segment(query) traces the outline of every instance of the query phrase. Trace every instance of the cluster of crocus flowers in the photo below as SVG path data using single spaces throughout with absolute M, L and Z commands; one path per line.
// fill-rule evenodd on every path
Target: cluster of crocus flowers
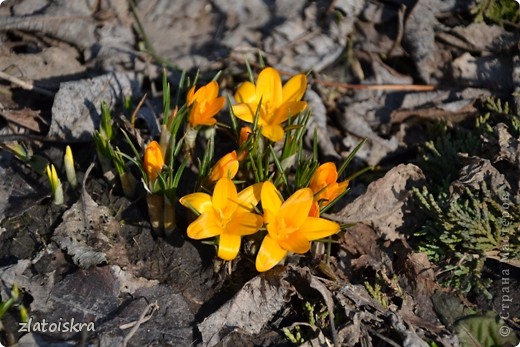
M 310 250 L 311 241 L 318 240 L 337 233 L 340 229 L 339 224 L 322 218 L 309 216 L 309 212 L 314 200 L 313 193 L 310 188 L 304 188 L 297 191 L 284 202 L 281 195 L 272 182 L 268 181 L 252 185 L 237 193 L 235 185 L 229 178 L 223 177 L 217 182 L 212 197 L 208 194 L 199 192 L 190 194 L 180 199 L 180 203 L 184 206 L 192 209 L 200 216 L 188 226 L 187 235 L 193 239 L 204 239 L 219 236 L 218 257 L 225 260 L 233 260 L 238 254 L 240 248 L 242 236 L 256 233 L 264 225 L 267 233 L 262 242 L 256 260 L 256 267 L 259 272 L 267 271 L 283 260 L 289 252 L 304 254 Z M 255 206 L 261 201 L 263 217 L 255 213 Z
M 188 120 L 192 127 L 196 127 L 202 125 L 211 126 L 216 124 L 215 116 L 225 106 L 225 97 L 218 97 L 219 91 L 219 84 L 215 81 L 211 81 L 211 82 L 201 87 L 195 92 L 195 86 L 192 86 L 188 92 L 187 97 L 187 104 L 190 108 Z
M 340 232 L 340 224 L 320 217 L 320 210 L 346 191 L 348 181 L 338 182 L 338 171 L 333 163 L 322 164 L 315 172 L 316 165 L 309 165 L 302 148 L 308 113 L 302 113 L 308 106 L 302 99 L 307 89 L 307 77 L 303 74 L 296 74 L 284 84 L 277 70 L 268 67 L 260 71 L 256 81 L 241 83 L 234 96 L 237 103 L 231 107 L 231 127 L 217 122 L 216 116 L 225 106 L 225 98 L 219 95 L 219 84 L 214 80 L 200 87 L 192 86 L 188 91 L 185 105 L 170 112 L 169 87 L 164 78 L 165 91 L 163 101 L 165 117 L 162 124 L 160 142 L 152 141 L 145 147 L 143 159 L 127 136 L 135 158 L 122 154 L 140 168 L 147 191 L 148 212 L 153 230 L 159 234 L 168 234 L 176 227 L 173 203 L 177 202 L 177 189 L 184 167 L 195 167 L 198 175 L 194 193 L 186 195 L 178 200 L 180 204 L 192 210 L 197 216 L 187 229 L 187 237 L 194 239 L 216 238 L 218 258 L 229 261 L 238 257 L 244 237 L 255 235 L 244 239 L 256 246 L 243 248 L 256 251 L 256 268 L 260 273 L 271 269 L 291 253 L 306 254 L 311 248 L 311 243 Z M 215 133 L 221 128 L 236 138 L 237 147 L 220 158 L 211 166 L 215 150 Z M 201 158 L 195 158 L 197 141 L 198 131 L 203 131 L 206 142 L 205 155 Z M 236 184 L 241 184 L 244 189 L 238 192 Z M 183 153 L 185 158 L 179 163 L 179 156 Z M 318 159 L 315 150 L 313 163 Z M 289 181 L 295 177 L 295 185 Z M 239 124 L 238 119 L 248 124 Z M 283 143 L 273 144 L 284 139 Z M 285 201 L 280 191 L 284 192 Z
M 256 84 L 249 82 L 244 82 L 237 90 L 234 96 L 238 104 L 232 106 L 233 112 L 236 117 L 246 122 L 251 123 L 255 123 L 255 117 L 258 113 L 258 124 L 261 129 L 261 134 L 265 137 L 274 142 L 281 140 L 284 136 L 284 129 L 282 125 L 285 121 L 303 111 L 307 105 L 306 101 L 301 101 L 307 86 L 307 80 L 305 75 L 301 74 L 295 75 L 282 86 L 281 77 L 276 69 L 268 67 L 261 71 L 257 79 Z

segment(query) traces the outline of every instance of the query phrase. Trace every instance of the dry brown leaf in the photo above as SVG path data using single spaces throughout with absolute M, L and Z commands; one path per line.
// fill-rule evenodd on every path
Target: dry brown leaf
M 460 102 L 456 102 L 432 108 L 427 108 L 412 110 L 408 110 L 402 109 L 393 111 L 391 114 L 391 124 L 401 123 L 411 117 L 416 117 L 434 121 L 444 121 L 449 124 L 458 123 L 462 121 L 477 111 L 475 107 L 473 106 L 472 101 L 467 100 L 463 100 Z
M 402 237 L 401 233 L 412 230 L 409 224 L 414 225 L 418 222 L 418 210 L 412 211 L 408 203 L 412 192 L 412 187 L 421 185 L 424 179 L 424 175 L 419 167 L 412 164 L 401 164 L 391 169 L 385 176 L 370 184 L 367 189 L 366 193 L 361 196 L 341 210 L 337 215 L 346 223 L 352 223 L 363 222 L 371 226 L 388 239 L 392 241 Z
M 0 115 L 8 121 L 17 125 L 21 126 L 37 133 L 42 133 L 45 122 L 40 116 L 40 111 L 36 111 L 28 108 L 25 108 L 21 110 L 0 110 Z
M 201 333 L 204 345 L 213 346 L 234 329 L 239 329 L 251 334 L 258 334 L 263 328 L 285 304 L 287 298 L 291 291 L 287 283 L 288 272 L 286 268 L 277 267 L 273 270 L 255 277 L 246 283 L 238 293 L 218 310 L 209 316 L 201 323 L 198 326 Z
M 112 217 L 108 208 L 104 206 L 99 206 L 90 196 L 85 190 L 81 198 L 64 213 L 62 217 L 63 221 L 55 230 L 52 239 L 64 250 L 72 257 L 75 264 L 83 268 L 89 268 L 100 264 L 107 261 L 106 252 L 112 248 L 112 239 L 118 235 L 119 231 L 119 223 Z
M 384 272 L 392 269 L 392 264 L 391 260 L 382 248 L 380 238 L 372 228 L 362 223 L 359 223 L 347 230 L 340 241 L 341 247 L 347 251 L 352 257 L 351 263 L 353 270 L 363 269 L 369 267 L 375 270 Z

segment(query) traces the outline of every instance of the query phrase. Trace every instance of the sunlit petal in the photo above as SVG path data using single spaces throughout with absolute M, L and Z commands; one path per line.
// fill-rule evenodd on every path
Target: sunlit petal
M 304 234 L 300 231 L 296 231 L 287 235 L 287 237 L 281 240 L 277 240 L 280 247 L 286 250 L 294 253 L 303 254 L 310 250 L 310 243 Z
M 319 217 L 320 215 L 320 208 L 317 201 L 313 201 L 313 203 L 309 212 L 309 216 L 312 217 Z
M 283 216 L 285 222 L 288 227 L 295 228 L 299 228 L 305 221 L 309 213 L 311 206 L 313 202 L 313 194 L 311 189 L 307 188 L 302 188 L 294 193 L 283 203 L 278 212 L 278 216 Z
M 216 124 L 217 120 L 213 117 L 215 115 L 214 114 L 209 116 L 205 113 L 201 113 L 199 107 L 198 109 L 197 104 L 196 102 L 190 111 L 189 120 L 189 121 L 191 125 L 195 127 L 196 126 L 203 125 L 210 126 Z
M 164 164 L 164 159 L 162 151 L 160 146 L 157 141 L 152 141 L 145 147 L 144 160 L 144 169 L 146 173 L 151 184 L 155 181 L 158 175 L 161 171 Z
M 287 251 L 281 248 L 276 241 L 272 239 L 269 235 L 266 235 L 261 245 L 258 253 L 256 259 L 256 267 L 257 271 L 262 272 L 266 271 L 270 269 L 276 265 L 282 260 L 283 260 L 287 253 Z
M 248 126 L 243 126 L 240 130 L 238 145 L 241 146 L 247 141 L 249 137 L 252 133 L 252 129 Z
M 337 170 L 335 164 L 331 162 L 327 162 L 319 166 L 311 178 L 310 183 L 310 187 L 315 195 L 315 200 L 324 200 L 327 202 L 334 199 L 339 193 L 339 187 L 336 181 L 338 176 Z
M 261 191 L 261 199 L 262 207 L 264 211 L 268 210 L 275 214 L 277 214 L 281 206 L 282 206 L 283 200 L 279 192 L 271 181 L 267 181 L 263 183 Z
M 210 172 L 209 179 L 214 182 L 219 180 L 220 178 L 225 177 L 230 178 L 228 179 L 233 179 L 237 173 L 239 168 L 239 164 L 237 156 L 236 151 L 232 151 L 221 158 L 213 165 Z
M 263 219 L 262 216 L 253 213 L 247 212 L 239 213 L 232 214 L 234 215 L 226 226 L 226 233 L 243 236 L 244 235 L 250 235 L 256 233 L 263 223 Z
M 263 213 L 264 224 L 268 225 L 276 222 L 276 213 L 274 212 L 264 208 L 264 215 Z
M 237 235 L 226 233 L 222 233 L 219 238 L 218 257 L 224 260 L 233 260 L 237 255 L 240 249 L 241 241 L 241 237 Z
M 205 193 L 196 192 L 196 193 L 189 194 L 178 200 L 184 206 L 188 208 L 192 208 L 196 210 L 196 211 L 200 213 L 204 213 L 212 208 L 211 196 Z
M 187 103 L 189 107 L 195 100 L 195 86 L 192 86 L 189 90 L 187 96 Z
M 225 97 L 218 97 L 219 89 L 218 83 L 216 81 L 212 81 L 195 91 L 195 85 L 188 91 L 187 98 L 187 103 L 190 108 L 190 112 L 188 120 L 190 124 L 194 127 L 202 125 L 214 125 L 216 122 L 215 116 L 225 105 Z
M 282 103 L 290 102 L 299 101 L 301 100 L 304 94 L 307 87 L 307 77 L 303 74 L 299 74 L 294 76 L 286 82 L 282 88 L 282 92 L 283 98 Z
M 238 88 L 234 95 L 235 100 L 239 103 L 258 103 L 259 101 L 256 96 L 256 88 L 254 84 L 250 82 L 243 82 Z
M 310 184 L 311 188 L 314 192 L 314 187 L 319 190 L 323 187 L 328 185 L 329 183 L 336 182 L 337 178 L 337 172 L 336 165 L 331 162 L 326 162 L 318 167 L 315 172 L 311 179 Z
M 249 123 L 253 123 L 254 119 L 254 115 L 256 111 L 257 105 L 253 104 L 252 104 L 240 103 L 242 104 L 233 105 L 232 108 L 233 114 L 238 118 L 244 121 Z
M 274 142 L 281 141 L 284 137 L 284 131 L 281 125 L 263 125 L 261 129 L 261 134 L 268 139 Z
M 216 98 L 211 100 L 206 104 L 206 108 L 204 112 L 205 113 L 207 117 L 211 117 L 215 116 L 218 112 L 220 112 L 225 105 L 225 98 L 223 97 L 218 97 Z
M 227 213 L 232 213 L 237 207 L 236 203 L 230 204 L 230 201 L 237 201 L 238 197 L 235 185 L 229 178 L 223 177 L 217 181 L 214 190 L 212 199 L 213 207 L 218 210 L 222 210 L 226 209 Z
M 338 188 L 337 186 L 338 194 L 338 195 L 342 194 L 348 187 L 349 186 L 349 182 L 350 181 L 346 180 L 345 181 L 338 183 Z
M 276 111 L 276 112 L 269 122 L 272 124 L 279 124 L 286 121 L 290 117 L 292 117 L 303 111 L 307 107 L 307 103 L 304 101 L 298 101 L 296 102 L 288 102 L 281 105 Z
M 263 183 L 257 183 L 243 189 L 240 193 L 238 193 L 239 210 L 244 211 L 252 211 L 254 207 L 258 204 L 261 198 L 261 194 Z
M 212 81 L 200 89 L 204 88 L 204 98 L 208 99 L 209 100 L 214 99 L 218 97 L 219 90 L 219 86 L 217 82 L 218 81 Z
M 187 230 L 187 234 L 189 238 L 196 239 L 203 239 L 212 237 L 222 234 L 223 230 L 216 215 L 213 211 L 208 211 L 201 215 L 193 222 L 188 226 Z
M 261 71 L 258 77 L 256 85 L 256 96 L 261 100 L 262 104 L 271 104 L 276 107 L 281 104 L 282 100 L 282 88 L 281 79 L 279 74 L 274 68 L 268 67 Z
M 340 229 L 340 225 L 338 223 L 327 220 L 322 218 L 308 217 L 298 231 L 304 235 L 310 241 L 321 239 L 332 235 L 337 233 Z

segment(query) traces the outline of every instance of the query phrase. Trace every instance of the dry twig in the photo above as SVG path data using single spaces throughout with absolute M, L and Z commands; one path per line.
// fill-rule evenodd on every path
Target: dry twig
M 54 97 L 54 93 L 43 88 L 35 86 L 32 82 L 22 80 L 18 78 L 5 73 L 1 71 L 0 72 L 0 79 L 3 79 L 8 81 L 26 90 L 32 90 L 40 94 L 51 97 Z
M 130 331 L 125 337 L 121 345 L 121 347 L 126 347 L 129 341 L 137 331 L 141 325 L 149 320 L 155 311 L 159 309 L 159 307 L 157 303 L 157 301 L 155 301 L 155 302 L 148 305 L 147 306 L 143 311 L 136 322 L 135 321 L 133 327 Z

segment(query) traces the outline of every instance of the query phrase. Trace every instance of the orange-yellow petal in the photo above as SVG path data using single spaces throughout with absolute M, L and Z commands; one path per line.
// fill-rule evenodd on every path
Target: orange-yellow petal
M 276 213 L 267 209 L 264 208 L 263 215 L 264 224 L 268 225 L 272 223 L 276 223 Z
M 258 272 L 262 272 L 266 271 L 270 269 L 276 265 L 282 260 L 283 260 L 287 253 L 287 251 L 283 249 L 279 246 L 277 242 L 268 235 L 266 235 L 261 245 L 258 253 L 256 259 L 256 268 Z
M 304 101 L 296 101 L 294 102 L 288 102 L 281 105 L 276 111 L 276 112 L 269 122 L 272 124 L 279 124 L 286 121 L 290 117 L 292 117 L 303 111 L 307 107 L 307 103 Z
M 219 86 L 217 82 L 213 80 L 201 88 L 203 91 L 203 97 L 208 100 L 214 99 L 217 98 L 219 91 Z
M 304 235 L 310 241 L 318 240 L 332 235 L 337 233 L 340 229 L 340 225 L 338 223 L 321 218 L 308 217 L 298 231 Z
M 231 219 L 225 227 L 226 233 L 242 236 L 245 235 L 250 235 L 256 233 L 263 224 L 263 218 L 259 215 L 253 213 L 247 212 L 238 212 L 233 214 Z
M 223 177 L 217 181 L 214 190 L 212 198 L 212 204 L 215 209 L 223 211 L 228 216 L 232 214 L 237 208 L 237 204 L 238 196 L 235 185 L 229 178 Z
M 145 149 L 144 158 L 144 169 L 148 177 L 149 181 L 153 183 L 161 171 L 164 164 L 164 159 L 162 151 L 160 146 L 157 141 L 151 141 Z
M 320 215 L 320 208 L 317 201 L 313 201 L 313 203 L 309 212 L 309 217 L 319 217 Z
M 239 204 L 238 209 L 243 212 L 249 212 L 253 210 L 256 205 L 260 202 L 261 198 L 261 194 L 263 183 L 257 183 L 243 189 L 242 191 L 238 193 L 238 200 Z
M 210 99 L 207 103 L 204 112 L 207 117 L 214 117 L 217 113 L 221 111 L 225 105 L 225 98 L 223 97 L 216 97 L 218 98 Z
M 214 182 L 219 180 L 220 178 L 225 177 L 230 178 L 228 179 L 233 179 L 237 173 L 239 168 L 239 162 L 237 158 L 237 154 L 236 151 L 232 151 L 221 158 L 215 163 L 210 172 L 209 179 Z
M 315 195 L 315 201 L 324 200 L 325 204 L 333 200 L 346 189 L 348 183 L 342 182 L 341 186 L 336 182 L 338 177 L 337 169 L 335 164 L 331 162 L 327 162 L 321 165 L 320 165 L 311 178 L 310 183 L 310 187 L 313 191 Z
M 313 202 L 313 194 L 311 189 L 307 188 L 302 188 L 294 193 L 283 203 L 278 212 L 278 216 L 283 218 L 285 225 L 291 228 L 298 228 L 304 223 L 308 216 L 311 207 Z
M 256 95 L 259 100 L 261 100 L 262 105 L 273 105 L 270 107 L 277 107 L 281 104 L 282 100 L 282 88 L 281 79 L 278 71 L 271 67 L 267 67 L 262 70 L 259 75 L 256 84 Z
M 256 88 L 254 84 L 250 82 L 243 82 L 238 88 L 234 95 L 235 100 L 239 103 L 258 103 L 259 101 L 256 96 Z
M 187 96 L 187 105 L 190 106 L 195 100 L 195 86 L 192 86 L 189 90 Z
M 294 76 L 286 82 L 282 88 L 282 94 L 283 96 L 282 103 L 290 102 L 299 101 L 301 100 L 306 90 L 307 86 L 307 77 L 303 74 L 299 74 Z
M 310 187 L 315 194 L 325 187 L 331 183 L 336 182 L 338 176 L 336 166 L 333 162 L 326 162 L 318 167 L 315 172 L 311 178 L 310 183 Z
M 254 116 L 257 108 L 257 104 L 252 104 L 240 103 L 242 104 L 233 105 L 232 108 L 233 114 L 238 118 L 244 121 L 249 123 L 253 123 L 254 121 Z
M 189 194 L 178 200 L 184 206 L 188 208 L 192 208 L 201 214 L 213 208 L 212 207 L 211 196 L 205 193 L 196 192 L 196 193 Z
M 248 126 L 243 126 L 240 130 L 238 145 L 241 146 L 247 141 L 249 137 L 252 133 L 252 129 Z
M 271 181 L 267 181 L 263 183 L 261 190 L 261 197 L 262 207 L 264 211 L 268 210 L 275 214 L 277 214 L 281 206 L 282 206 L 283 200 L 279 192 Z
M 337 192 L 338 190 L 338 195 L 342 194 L 348 187 L 350 181 L 346 180 L 345 181 L 338 183 Z
M 200 109 L 197 107 L 197 103 L 196 102 L 190 111 L 189 118 L 188 120 L 192 127 L 194 127 L 202 125 L 211 126 L 215 124 L 217 122 L 215 118 L 211 116 L 207 117 L 209 116 L 205 113 L 202 113 Z
M 241 242 L 241 238 L 240 236 L 228 233 L 222 233 L 219 238 L 218 254 L 217 254 L 219 258 L 229 261 L 235 259 L 240 249 Z
M 213 237 L 219 235 L 224 231 L 220 224 L 219 220 L 217 216 L 213 210 L 212 210 L 200 215 L 197 219 L 190 224 L 187 229 L 187 234 L 189 238 L 196 239 L 203 239 Z
M 263 125 L 261 129 L 261 134 L 268 139 L 274 142 L 281 141 L 284 137 L 284 132 L 283 127 L 277 124 L 275 125 Z
M 187 98 L 187 103 L 190 107 L 189 122 L 194 127 L 201 125 L 214 125 L 217 121 L 213 118 L 225 105 L 225 97 L 218 97 L 219 87 L 217 81 L 211 81 L 211 82 L 201 87 L 195 92 L 195 85 L 188 91 Z
M 286 235 L 288 236 L 283 239 L 278 239 L 278 243 L 280 247 L 290 252 L 301 254 L 303 254 L 309 251 L 311 246 L 309 241 L 304 234 L 300 231 L 295 231 Z

